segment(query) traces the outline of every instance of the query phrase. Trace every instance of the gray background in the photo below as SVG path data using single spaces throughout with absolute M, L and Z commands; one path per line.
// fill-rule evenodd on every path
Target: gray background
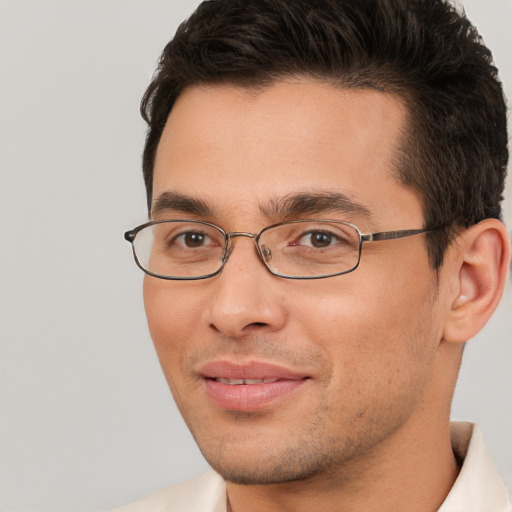
M 141 294 L 142 274 L 134 265 L 122 232 L 145 219 L 145 204 L 140 159 L 145 127 L 138 114 L 138 103 L 152 73 L 157 57 L 179 23 L 199 3 L 194 0 L 0 0 L 0 435 L 0 508 L 5 511 L 95 511 L 126 503 L 195 474 L 206 467 L 173 404 L 157 362 L 145 324 Z M 452 416 L 479 422 L 505 480 L 512 487 L 512 291 L 509 284 L 505 301 L 487 328 L 468 346 Z M 512 98 L 511 30 L 512 0 L 467 0 L 463 4 L 493 50 L 508 94 Z M 505 211 L 511 227 L 512 199 L 509 185 Z

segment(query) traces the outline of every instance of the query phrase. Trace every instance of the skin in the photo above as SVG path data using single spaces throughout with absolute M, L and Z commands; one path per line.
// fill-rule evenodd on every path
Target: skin
M 320 280 L 296 281 L 272 276 L 260 261 L 251 239 L 237 238 L 233 252 L 220 275 L 201 281 L 167 281 L 145 276 L 144 297 L 150 331 L 165 375 L 178 407 L 208 462 L 226 479 L 229 498 L 233 511 L 337 510 L 422 511 L 438 509 L 459 472 L 451 450 L 449 438 L 449 410 L 462 350 L 458 331 L 446 342 L 444 333 L 461 286 L 459 282 L 460 250 L 449 252 L 438 276 L 429 263 L 423 234 L 398 240 L 364 244 L 360 267 L 350 274 Z M 393 163 L 407 114 L 399 98 L 376 91 L 338 90 L 321 82 L 278 82 L 258 92 L 227 86 L 193 87 L 183 93 L 172 110 L 157 151 L 153 188 L 155 202 L 169 192 L 187 195 L 208 204 L 209 212 L 185 212 L 171 206 L 152 215 L 156 218 L 195 218 L 212 222 L 229 231 L 259 232 L 265 226 L 285 219 L 268 209 L 275 201 L 299 193 L 336 191 L 365 207 L 369 214 L 329 211 L 302 214 L 299 218 L 329 218 L 353 222 L 364 232 L 423 228 L 422 206 L 417 195 L 396 180 Z M 209 400 L 199 368 L 219 358 L 237 362 L 262 361 L 281 365 L 309 378 L 300 388 L 256 411 L 225 410 Z

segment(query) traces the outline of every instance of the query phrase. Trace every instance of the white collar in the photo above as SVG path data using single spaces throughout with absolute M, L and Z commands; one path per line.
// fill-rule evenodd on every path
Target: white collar
M 484 441 L 480 428 L 476 424 L 461 422 L 451 422 L 451 439 L 454 452 L 463 462 L 459 475 L 446 499 L 438 512 L 511 512 L 512 508 L 506 488 L 492 460 Z

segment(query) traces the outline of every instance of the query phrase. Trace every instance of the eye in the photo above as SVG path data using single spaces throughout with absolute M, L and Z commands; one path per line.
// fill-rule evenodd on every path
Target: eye
M 189 232 L 182 233 L 177 236 L 173 238 L 173 242 L 188 248 L 197 248 L 202 247 L 206 245 L 210 245 L 212 242 L 211 238 L 205 233 L 197 231 L 187 231 Z
M 295 245 L 309 246 L 315 248 L 325 248 L 342 242 L 340 238 L 333 233 L 328 231 L 321 231 L 318 230 L 314 231 L 310 231 L 300 236 Z

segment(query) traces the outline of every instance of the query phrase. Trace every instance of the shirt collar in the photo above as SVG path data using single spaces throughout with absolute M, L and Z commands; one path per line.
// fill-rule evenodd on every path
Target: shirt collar
M 451 431 L 452 447 L 456 456 L 463 461 L 461 471 L 445 501 L 438 512 L 510 512 L 512 509 L 507 490 L 493 462 L 484 441 L 480 428 L 475 424 L 460 422 L 451 422 Z

